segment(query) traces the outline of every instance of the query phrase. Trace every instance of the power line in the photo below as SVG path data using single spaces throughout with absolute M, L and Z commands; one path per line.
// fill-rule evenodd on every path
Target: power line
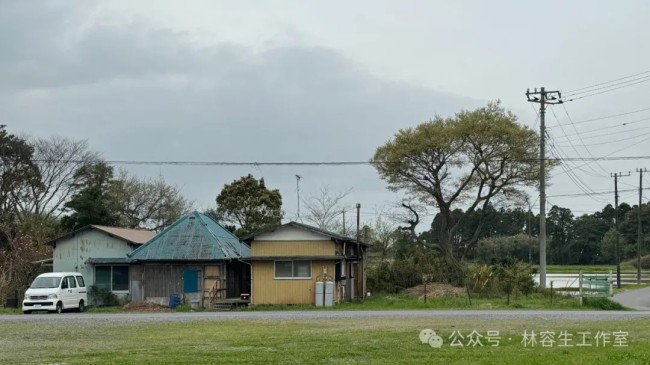
M 624 88 L 645 82 L 650 81 L 650 78 L 641 81 L 609 89 L 585 95 L 584 95 L 566 100 L 562 100 L 563 103 L 574 101 L 589 97 L 606 93 Z
M 626 159 L 610 158 L 609 156 L 622 151 L 628 149 L 648 140 L 650 140 L 650 136 L 640 141 L 617 150 L 605 156 L 601 157 L 597 157 L 593 159 L 585 159 L 582 161 L 593 161 L 597 160 L 599 161 L 630 160 L 637 160 L 635 159 Z M 567 161 L 571 160 L 577 160 L 574 158 L 566 158 L 563 160 Z M 577 167 L 582 167 L 590 163 L 591 162 L 587 162 Z M 558 176 L 563 174 L 564 173 L 560 173 L 553 175 L 554 176 Z
M 166 161 L 162 160 L 158 161 L 152 160 L 69 160 L 65 161 L 44 159 L 37 159 L 33 162 L 42 163 L 52 163 L 77 164 L 81 163 L 92 164 L 104 163 L 111 165 L 139 165 L 162 166 L 354 166 L 369 165 L 394 164 L 400 164 L 400 161 L 361 161 L 357 160 L 341 161 L 270 161 L 266 162 L 246 161 Z M 633 146 L 631 145 L 604 156 L 580 157 L 545 158 L 546 161 L 618 161 L 641 160 L 650 160 L 650 155 L 611 156 L 615 153 Z M 508 160 L 514 162 L 524 162 L 539 161 L 538 157 L 527 159 L 514 159 Z M 502 159 L 493 159 L 492 161 L 502 161 Z M 636 144 L 640 143 L 646 140 L 642 140 Z
M 584 137 L 582 138 L 583 140 L 587 139 L 591 139 L 619 134 L 632 132 L 637 131 L 650 129 L 650 125 L 646 127 L 642 127 L 638 128 L 607 133 Z M 612 127 L 609 127 L 597 129 L 596 130 L 588 131 L 576 134 L 570 134 L 567 136 L 556 136 L 555 138 L 556 140 L 567 139 L 569 137 L 587 134 L 595 132 L 606 129 L 616 128 L 620 126 L 616 126 Z
M 642 75 L 649 74 L 650 70 L 646 71 L 644 71 L 639 73 L 623 77 L 612 80 L 599 83 L 579 88 L 571 90 L 564 92 L 567 94 L 575 93 L 575 92 L 591 88 L 596 87 L 615 82 L 631 78 Z
M 628 115 L 650 110 L 650 108 L 645 108 L 643 109 L 636 110 L 634 111 L 626 112 L 615 114 L 599 117 L 574 122 L 574 124 L 580 124 L 595 121 L 613 118 L 616 117 Z M 547 128 L 553 128 L 558 126 L 551 126 Z M 644 119 L 642 120 L 646 120 L 648 119 Z
M 624 141 L 628 141 L 634 139 L 650 135 L 650 131 L 649 133 L 640 134 L 633 137 L 628 137 L 623 139 L 606 141 L 607 142 L 603 142 L 588 144 L 583 144 L 583 147 L 592 146 L 603 145 L 607 144 L 616 143 Z M 558 147 L 567 147 L 569 146 L 565 146 L 561 145 Z
M 650 75 L 646 75 L 641 77 L 629 80 L 612 83 L 603 86 L 590 88 L 583 91 L 569 92 L 564 92 L 565 96 L 573 96 L 593 92 L 599 90 L 608 89 L 615 86 L 623 85 L 627 86 L 647 81 L 650 81 Z
M 594 191 L 585 183 L 569 168 L 563 165 L 565 164 L 560 164 L 560 166 L 564 171 L 572 182 L 581 190 L 588 196 L 594 200 L 600 203 L 604 203 L 605 201 L 601 199 L 594 196 Z M 558 149 L 554 146 L 553 142 L 549 135 L 549 139 L 551 139 L 551 143 L 549 145 L 551 154 L 552 154 L 559 158 L 560 153 Z
M 547 197 L 580 197 L 591 194 L 604 195 L 612 194 L 616 192 L 612 190 L 610 191 L 602 191 L 591 193 L 572 193 L 560 194 L 550 195 Z M 624 190 L 619 189 L 618 192 L 631 192 L 633 193 L 638 191 L 638 188 L 634 189 L 622 189 Z M 650 190 L 650 188 L 643 188 L 643 190 Z
M 567 135 L 554 110 L 554 108 L 551 108 L 551 111 L 554 117 L 560 126 L 560 128 L 564 135 L 567 136 Z M 570 140 L 568 140 L 570 147 L 577 153 L 579 157 L 583 157 L 582 156 L 578 151 L 576 147 L 572 144 Z M 588 149 L 585 145 L 580 136 L 579 137 L 580 141 L 585 149 L 589 155 L 593 157 Z M 607 173 L 607 172 L 600 164 L 596 162 L 603 172 Z M 598 174 L 598 172 L 590 166 L 588 166 L 594 173 Z M 571 121 L 571 119 L 565 107 L 565 110 L 566 114 L 570 121 Z M 577 130 L 573 124 L 573 128 L 577 134 Z

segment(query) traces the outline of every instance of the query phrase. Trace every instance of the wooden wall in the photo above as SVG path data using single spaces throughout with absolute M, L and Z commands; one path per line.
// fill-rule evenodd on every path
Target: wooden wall
M 252 292 L 252 298 L 253 304 L 315 304 L 314 293 L 315 284 L 317 277 L 323 273 L 323 267 L 326 267 L 329 275 L 334 276 L 335 264 L 334 260 L 326 261 L 312 261 L 312 279 L 274 279 L 274 261 L 254 261 L 252 267 L 253 285 Z M 334 246 L 332 242 L 332 251 Z

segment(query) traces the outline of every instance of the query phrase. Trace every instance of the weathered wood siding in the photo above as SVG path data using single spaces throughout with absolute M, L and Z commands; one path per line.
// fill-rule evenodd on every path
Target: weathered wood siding
M 335 265 L 335 260 L 330 260 L 326 261 L 312 261 L 312 279 L 274 279 L 274 261 L 254 261 L 252 267 L 253 285 L 252 304 L 315 304 L 314 291 L 317 277 L 323 273 L 323 267 L 326 267 L 328 275 L 334 275 Z M 332 252 L 334 246 L 332 242 Z
M 171 293 L 183 294 L 183 272 L 187 266 L 183 265 L 154 265 L 148 264 L 144 266 L 144 286 L 145 298 L 156 297 L 161 298 L 169 297 Z
M 335 243 L 332 241 L 253 241 L 251 244 L 252 256 L 331 256 L 335 255 Z

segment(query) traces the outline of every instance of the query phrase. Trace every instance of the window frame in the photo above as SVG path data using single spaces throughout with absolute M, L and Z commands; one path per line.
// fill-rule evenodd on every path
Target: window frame
M 313 276 L 312 274 L 313 264 L 312 260 L 274 260 L 274 269 L 273 267 L 274 273 L 274 280 L 311 280 Z M 278 262 L 291 262 L 291 276 L 286 276 L 278 277 L 276 269 L 277 265 L 275 264 Z M 304 262 L 308 263 L 309 271 L 309 276 L 307 277 L 298 276 L 294 276 L 295 274 L 295 262 Z
M 95 265 L 94 268 L 95 280 L 93 285 L 97 287 L 97 268 L 103 268 L 110 267 L 110 285 L 108 290 L 114 293 L 130 293 L 130 269 L 129 265 L 115 265 L 109 264 L 107 265 Z M 114 289 L 114 267 L 127 267 L 127 289 L 123 289 L 117 290 Z

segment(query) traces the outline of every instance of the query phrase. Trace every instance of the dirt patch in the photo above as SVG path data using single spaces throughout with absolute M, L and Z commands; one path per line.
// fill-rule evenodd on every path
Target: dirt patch
M 147 302 L 141 303 L 128 303 L 123 306 L 124 311 L 129 312 L 165 312 L 169 311 L 169 307 Z
M 426 294 L 429 297 L 463 296 L 465 295 L 465 289 L 460 287 L 456 287 L 449 284 L 443 283 L 426 283 Z M 420 296 L 424 296 L 425 292 L 425 285 L 423 284 L 417 286 L 403 290 L 403 294 L 413 295 Z

